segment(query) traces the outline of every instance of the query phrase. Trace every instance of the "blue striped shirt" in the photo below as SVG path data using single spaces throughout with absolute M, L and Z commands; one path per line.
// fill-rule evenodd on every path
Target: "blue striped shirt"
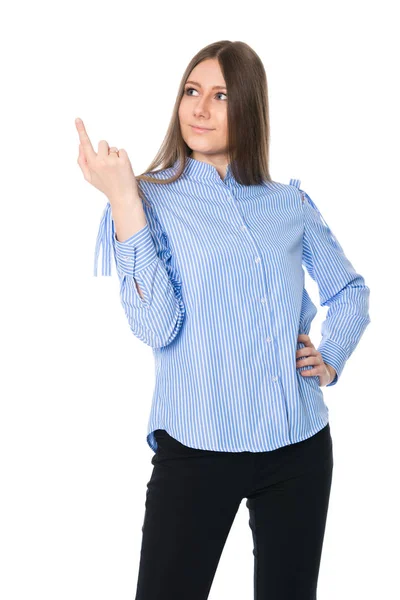
M 153 430 L 163 429 L 180 442 L 192 448 L 233 452 L 255 452 L 270 451 L 311 437 L 328 423 L 329 413 L 317 376 L 302 376 L 299 372 L 312 366 L 297 367 L 296 351 L 305 345 L 297 340 L 300 333 L 308 334 L 317 310 L 304 286 L 305 268 L 318 285 L 321 306 L 329 307 L 321 329 L 322 338 L 318 348 L 324 361 L 335 368 L 337 375 L 329 385 L 335 385 L 369 322 L 369 290 L 362 276 L 355 270 L 313 201 L 300 187 L 300 180 L 292 179 L 289 184 L 265 181 L 259 185 L 241 185 L 233 177 L 230 163 L 223 180 L 213 165 L 187 156 L 183 174 L 176 182 L 162 185 L 141 181 L 140 184 L 152 208 L 143 205 L 148 223 L 124 242 L 117 241 L 109 202 L 102 216 L 95 249 L 95 276 L 102 244 L 102 275 L 111 275 L 112 250 L 120 282 L 120 298 L 132 333 L 153 349 L 156 377 L 146 439 L 153 451 L 158 450 Z M 177 160 L 172 167 L 147 175 L 167 179 L 178 165 Z M 136 279 L 144 298 L 137 292 Z

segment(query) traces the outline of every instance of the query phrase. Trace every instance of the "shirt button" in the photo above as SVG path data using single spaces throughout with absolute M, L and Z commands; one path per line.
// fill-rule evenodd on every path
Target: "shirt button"
M 265 304 L 266 302 L 266 298 L 264 297 L 262 298 L 261 299 L 261 303 Z
M 273 376 L 272 379 L 273 381 L 277 381 L 278 380 L 278 376 Z
M 261 261 L 260 257 L 256 257 L 255 260 L 256 263 L 259 263 Z
M 247 229 L 248 228 L 244 225 L 241 225 L 241 229 L 242 231 L 246 231 Z
M 268 343 L 272 342 L 272 338 L 271 337 L 267 337 L 266 340 Z

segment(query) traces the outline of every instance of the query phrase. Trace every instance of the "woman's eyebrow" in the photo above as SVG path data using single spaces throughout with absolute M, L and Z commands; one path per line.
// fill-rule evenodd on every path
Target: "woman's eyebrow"
M 221 86 L 215 85 L 217 86 L 214 86 L 210 89 L 227 89 L 226 86 Z M 201 87 L 201 84 L 197 82 L 193 81 L 186 81 L 186 85 L 187 84 L 189 83 L 194 84 L 198 86 Z

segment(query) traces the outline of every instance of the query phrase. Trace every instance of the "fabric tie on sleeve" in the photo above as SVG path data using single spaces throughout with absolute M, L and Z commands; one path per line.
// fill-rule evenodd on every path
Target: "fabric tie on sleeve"
M 97 276 L 97 269 L 99 257 L 100 247 L 102 244 L 102 276 L 111 276 L 111 251 L 114 246 L 114 223 L 112 217 L 110 201 L 108 202 L 101 219 L 96 242 L 94 268 L 94 276 Z
M 300 189 L 301 180 L 293 178 L 291 179 L 290 180 L 290 185 L 292 185 Z

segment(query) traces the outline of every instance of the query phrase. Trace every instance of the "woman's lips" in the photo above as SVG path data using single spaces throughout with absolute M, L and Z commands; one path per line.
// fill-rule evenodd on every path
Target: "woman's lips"
M 208 129 L 194 126 L 191 126 L 194 132 L 201 133 L 205 133 L 211 131 L 212 131 L 212 129 Z

